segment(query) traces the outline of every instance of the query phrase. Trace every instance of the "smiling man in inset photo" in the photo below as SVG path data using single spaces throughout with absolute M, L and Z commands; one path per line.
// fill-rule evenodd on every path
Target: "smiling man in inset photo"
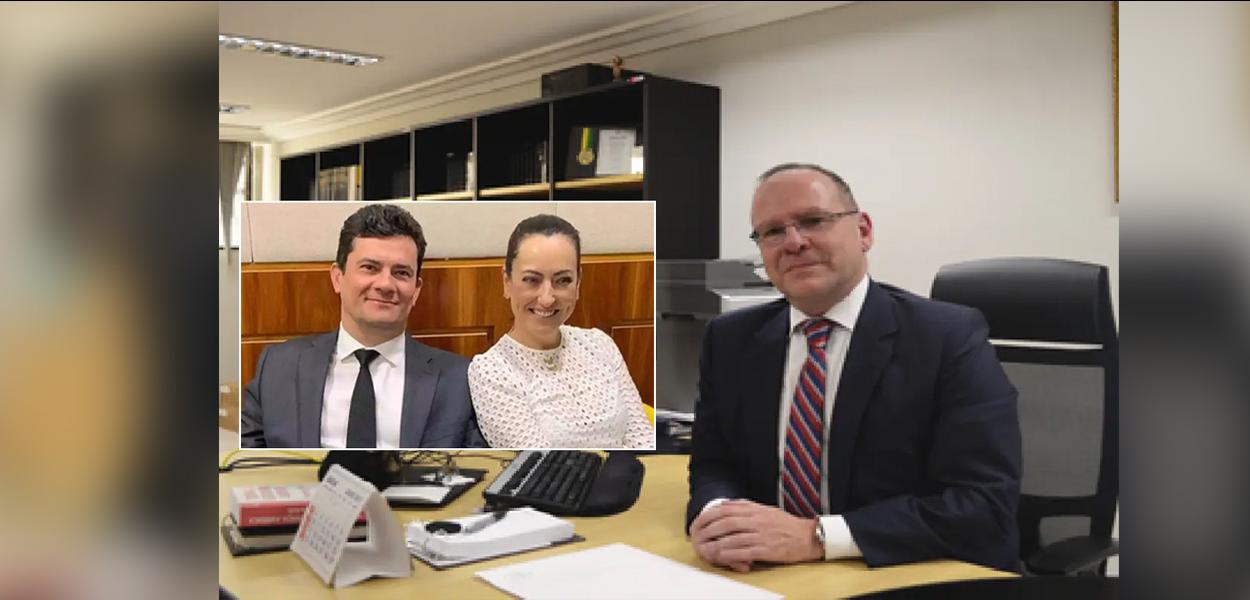
M 241 422 L 242 447 L 416 448 L 421 447 L 480 447 L 485 445 L 474 416 L 466 376 L 469 359 L 430 347 L 405 335 L 408 317 L 422 290 L 421 267 L 427 244 L 420 224 L 405 209 L 389 204 L 370 204 L 351 215 L 342 225 L 335 264 L 330 269 L 331 284 L 341 300 L 340 328 L 335 332 L 291 340 L 267 348 L 259 358 L 254 379 L 245 388 Z

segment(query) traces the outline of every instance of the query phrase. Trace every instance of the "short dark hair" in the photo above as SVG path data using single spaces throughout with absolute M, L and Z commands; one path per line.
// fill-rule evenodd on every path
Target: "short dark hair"
M 417 274 L 419 278 L 427 243 L 421 226 L 413 216 L 401 207 L 390 204 L 369 204 L 355 212 L 344 221 L 340 234 L 336 258 L 336 263 L 341 270 L 346 270 L 346 261 L 356 238 L 381 238 L 404 236 L 411 238 L 417 246 Z
M 850 210 L 860 210 L 849 186 L 842 177 L 831 171 L 816 164 L 806 163 L 789 162 L 777 165 L 765 171 L 757 180 L 757 185 L 762 183 L 771 176 L 784 171 L 803 170 L 815 171 L 825 176 L 833 182 L 842 194 L 845 203 Z
M 546 236 L 559 235 L 566 235 L 572 240 L 576 254 L 577 262 L 580 266 L 580 236 L 578 230 L 569 222 L 557 216 L 548 214 L 539 214 L 522 220 L 514 229 L 509 239 L 505 260 L 505 273 L 510 275 L 512 271 L 512 264 L 518 252 L 520 243 L 526 237 L 532 235 L 542 235 Z

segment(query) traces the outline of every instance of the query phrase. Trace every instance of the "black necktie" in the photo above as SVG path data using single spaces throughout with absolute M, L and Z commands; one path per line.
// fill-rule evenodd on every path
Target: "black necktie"
M 353 448 L 373 448 L 377 447 L 376 402 L 372 378 L 369 369 L 370 363 L 380 355 L 377 351 L 363 348 L 353 352 L 360 364 L 360 369 L 353 392 L 350 407 L 346 447 Z

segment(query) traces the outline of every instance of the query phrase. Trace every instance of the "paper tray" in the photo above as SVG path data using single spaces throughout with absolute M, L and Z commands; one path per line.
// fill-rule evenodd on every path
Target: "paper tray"
M 415 508 L 420 507 L 445 507 L 484 479 L 488 472 L 486 469 L 459 469 L 458 474 L 473 481 L 447 486 L 448 492 L 440 501 L 435 502 L 412 499 L 396 499 L 388 498 L 388 504 L 393 507 Z M 400 479 L 391 485 L 430 485 L 434 483 L 423 480 L 423 476 L 439 472 L 440 467 L 420 466 L 405 466 L 401 473 Z M 380 490 L 385 497 L 385 488 Z
M 441 571 L 459 566 L 493 560 L 498 558 L 551 548 L 567 544 L 585 541 L 583 536 L 576 534 L 567 539 L 554 542 L 544 546 L 540 546 L 493 555 L 459 559 L 455 561 L 437 561 L 409 549 L 410 554 L 434 569 Z

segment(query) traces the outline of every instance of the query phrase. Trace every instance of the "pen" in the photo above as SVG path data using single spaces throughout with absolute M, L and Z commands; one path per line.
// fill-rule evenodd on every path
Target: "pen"
M 508 509 L 503 509 L 492 512 L 490 517 L 479 520 L 470 525 L 463 528 L 460 532 L 460 535 L 476 533 L 497 522 L 506 516 Z

